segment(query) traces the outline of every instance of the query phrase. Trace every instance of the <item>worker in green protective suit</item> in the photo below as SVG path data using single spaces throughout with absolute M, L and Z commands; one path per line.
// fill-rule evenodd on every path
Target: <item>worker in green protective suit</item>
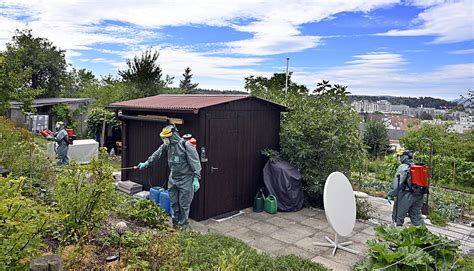
M 57 165 L 61 166 L 69 164 L 70 160 L 70 159 L 67 154 L 68 153 L 69 145 L 68 135 L 63 122 L 60 121 L 56 123 L 56 131 L 53 136 L 49 136 L 48 139 L 53 140 L 58 144 L 57 149 L 56 147 L 56 152 L 58 160 Z
M 173 211 L 173 227 L 185 229 L 188 227 L 188 220 L 190 207 L 194 194 L 200 187 L 199 181 L 200 177 L 201 167 L 199 156 L 195 147 L 189 142 L 180 137 L 176 128 L 174 125 L 167 125 L 160 134 L 163 143 L 146 161 L 138 164 L 140 170 L 147 168 L 166 154 L 167 154 L 170 173 L 168 184 L 168 190 Z
M 401 165 L 398 168 L 393 181 L 392 189 L 388 194 L 389 199 L 397 198 L 395 199 L 392 215 L 392 219 L 397 226 L 402 226 L 405 218 L 408 213 L 412 224 L 416 226 L 425 225 L 422 216 L 422 207 L 424 198 L 423 193 L 418 191 L 412 187 L 410 173 L 410 165 L 412 164 L 413 152 L 409 150 L 399 152 Z

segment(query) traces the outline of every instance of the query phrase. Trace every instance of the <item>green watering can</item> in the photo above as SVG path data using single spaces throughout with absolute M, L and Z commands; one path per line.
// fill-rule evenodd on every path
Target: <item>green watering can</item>
M 277 212 L 277 198 L 273 195 L 269 195 L 269 196 L 265 198 L 264 203 L 264 209 L 267 213 L 272 214 L 276 214 Z
M 254 204 L 253 208 L 254 212 L 262 212 L 264 209 L 264 196 L 262 190 L 259 190 L 255 196 L 254 200 Z

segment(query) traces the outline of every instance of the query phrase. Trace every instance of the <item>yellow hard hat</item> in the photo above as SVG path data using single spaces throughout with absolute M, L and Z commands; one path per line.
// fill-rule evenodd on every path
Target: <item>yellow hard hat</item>
M 172 136 L 172 130 L 167 127 L 165 127 L 160 134 L 160 137 L 163 138 L 167 138 Z
M 55 122 L 57 123 L 55 124 L 64 125 L 64 122 L 60 121 L 59 121 L 57 122 Z

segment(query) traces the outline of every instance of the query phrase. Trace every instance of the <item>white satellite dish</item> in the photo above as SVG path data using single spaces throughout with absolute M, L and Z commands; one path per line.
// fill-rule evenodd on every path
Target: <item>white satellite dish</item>
M 354 250 L 344 247 L 352 243 L 351 241 L 339 243 L 338 236 L 343 236 L 341 237 L 349 236 L 352 232 L 355 225 L 356 215 L 356 202 L 353 189 L 349 181 L 345 175 L 339 172 L 333 172 L 328 177 L 325 184 L 323 198 L 326 217 L 330 226 L 332 227 L 335 232 L 335 241 L 326 236 L 325 239 L 330 243 L 323 243 L 315 242 L 314 244 L 319 246 L 332 247 L 334 248 L 333 255 L 335 255 L 337 248 L 353 253 L 358 254 L 358 252 Z

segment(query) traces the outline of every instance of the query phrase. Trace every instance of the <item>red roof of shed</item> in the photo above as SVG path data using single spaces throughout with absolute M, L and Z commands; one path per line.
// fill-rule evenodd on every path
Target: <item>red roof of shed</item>
M 190 111 L 197 113 L 200 109 L 216 105 L 234 101 L 244 99 L 252 98 L 261 99 L 248 95 L 201 95 L 197 94 L 195 95 L 191 94 L 185 95 L 173 95 L 164 94 L 155 96 L 137 99 L 127 101 L 112 103 L 108 108 L 123 109 L 152 110 Z M 283 106 L 264 100 L 265 101 L 281 107 L 285 110 Z

